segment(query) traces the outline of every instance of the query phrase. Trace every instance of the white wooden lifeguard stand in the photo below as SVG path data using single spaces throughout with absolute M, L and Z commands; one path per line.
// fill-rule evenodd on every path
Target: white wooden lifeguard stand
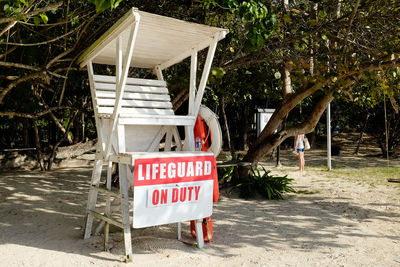
M 177 157 L 181 155 L 212 155 L 212 153 L 195 151 L 193 131 L 218 41 L 225 37 L 227 30 L 183 21 L 140 11 L 133 7 L 99 39 L 86 50 L 78 60 L 81 67 L 87 66 L 98 137 L 96 156 L 91 181 L 87 210 L 87 217 L 84 238 L 90 238 L 94 216 L 105 222 L 104 230 L 105 248 L 107 248 L 109 223 L 115 225 L 123 229 L 126 261 L 130 261 L 132 257 L 131 233 L 128 190 L 134 188 L 132 168 L 137 158 L 153 156 L 166 157 Z M 166 83 L 163 78 L 162 70 L 191 57 L 189 108 L 187 116 L 174 115 Z M 129 67 L 152 69 L 158 80 L 128 78 Z M 121 198 L 122 223 L 112 219 L 110 212 L 110 196 Z M 196 87 L 197 59 L 197 52 L 208 47 L 208 51 L 199 85 Z M 120 193 L 111 192 L 111 171 L 113 162 L 119 163 L 119 171 Z M 115 76 L 95 75 L 92 63 L 116 66 Z M 98 191 L 106 194 L 106 206 L 104 215 L 95 210 Z M 204 246 L 201 221 L 196 222 L 197 243 L 199 247 Z M 107 173 L 106 188 L 99 187 L 103 163 L 107 163 Z M 183 144 L 176 126 L 185 126 L 185 138 Z M 165 136 L 165 147 L 163 152 L 159 151 L 160 143 Z M 180 238 L 180 223 L 178 223 L 178 238 Z

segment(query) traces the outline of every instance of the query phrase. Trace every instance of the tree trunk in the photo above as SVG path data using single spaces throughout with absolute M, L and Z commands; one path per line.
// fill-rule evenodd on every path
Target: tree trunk
M 81 115 L 81 119 L 82 125 L 81 123 L 82 131 L 82 137 L 81 141 L 83 142 L 87 141 L 85 140 L 86 136 L 85 130 L 86 128 L 85 119 L 85 115 L 82 111 Z
M 243 120 L 242 134 L 243 150 L 247 151 L 249 149 L 248 142 L 248 135 L 250 122 L 249 124 L 250 112 L 250 110 L 249 105 L 245 105 L 244 109 Z
M 80 140 L 81 123 L 79 117 L 80 116 L 75 116 L 75 117 L 73 121 L 74 140 L 73 141 L 74 144 L 78 143 Z
M 35 136 L 35 143 L 37 155 L 37 160 L 39 164 L 41 170 L 44 171 L 44 164 L 42 155 L 41 151 L 40 140 L 38 128 L 37 123 L 37 119 L 33 120 L 33 125 Z
M 55 124 L 60 130 L 64 135 L 66 132 L 66 130 L 55 116 L 52 112 L 49 112 L 50 117 L 52 118 Z M 69 144 L 73 144 L 73 141 L 69 135 L 67 133 L 67 137 L 66 137 Z
M 367 125 L 370 115 L 369 113 L 368 113 L 365 120 L 364 125 L 359 137 L 356 149 L 354 153 L 355 155 L 359 155 L 359 151 L 362 140 L 363 140 L 363 136 L 365 132 Z
M 299 103 L 299 96 L 305 92 L 300 92 L 289 97 L 286 101 L 284 100 L 282 104 L 274 113 L 256 141 L 249 150 L 243 159 L 243 162 L 250 162 L 251 166 L 239 166 L 239 180 L 242 181 L 248 179 L 249 172 L 252 166 L 255 166 L 262 158 L 266 154 L 271 153 L 274 148 L 290 137 L 299 134 L 303 134 L 311 132 L 315 127 L 327 106 L 333 99 L 333 93 L 339 88 L 334 88 L 329 91 L 327 95 L 320 99 L 320 100 L 316 105 L 307 120 L 301 124 L 294 127 L 283 129 L 275 134 L 274 132 L 282 122 L 288 113 L 295 107 L 295 103 Z M 348 80 L 346 84 L 342 89 L 350 86 L 355 82 Z
M 23 137 L 24 147 L 28 147 L 30 146 L 29 137 L 29 121 L 27 119 L 23 119 L 22 124 L 23 122 Z
M 224 117 L 224 122 L 226 130 L 226 134 L 228 142 L 228 146 L 232 157 L 233 162 L 234 161 L 238 160 L 237 159 L 234 149 L 231 142 L 229 127 L 226 114 L 225 107 L 225 100 L 223 96 L 221 100 L 221 101 L 223 117 Z M 238 168 L 235 167 L 234 170 L 234 177 L 232 177 L 232 181 L 236 184 L 239 180 L 239 175 Z
M 48 163 L 47 170 L 51 170 L 54 160 L 58 146 L 67 138 L 69 130 L 72 124 L 72 121 L 74 121 L 76 117 L 77 113 L 77 111 L 75 111 L 73 115 L 70 119 L 67 126 L 66 131 L 63 136 L 59 139 L 55 145 L 53 146 L 52 151 L 49 157 Z
M 232 160 L 236 160 L 236 157 L 234 149 L 231 142 L 229 127 L 226 114 L 225 107 L 225 100 L 223 96 L 221 102 L 221 106 L 222 112 L 224 118 L 224 122 L 226 130 L 226 135 L 228 143 L 228 147 L 230 151 L 232 158 Z

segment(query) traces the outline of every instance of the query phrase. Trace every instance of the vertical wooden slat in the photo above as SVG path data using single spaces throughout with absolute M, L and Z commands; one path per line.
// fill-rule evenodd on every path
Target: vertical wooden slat
M 182 149 L 182 142 L 177 127 L 174 127 L 173 130 L 173 134 L 176 146 L 176 151 L 181 151 Z
M 202 248 L 204 247 L 204 243 L 202 227 L 202 220 L 196 220 L 195 224 L 196 238 L 198 248 Z
M 193 113 L 194 103 L 195 96 L 196 92 L 196 83 L 197 63 L 197 51 L 194 49 L 193 49 L 191 57 L 191 62 L 190 77 L 189 96 L 189 111 L 188 113 L 189 115 Z
M 194 132 L 194 126 L 188 125 L 190 126 L 185 126 L 185 140 L 183 150 L 186 151 L 195 151 L 195 147 Z
M 106 186 L 107 190 L 111 190 L 112 169 L 112 162 L 110 161 L 108 162 L 107 171 L 107 175 Z M 109 233 L 109 223 L 107 222 L 105 222 L 104 231 L 104 250 L 107 251 L 108 251 L 109 247 L 108 245 Z M 106 201 L 105 216 L 107 217 L 111 217 L 111 207 L 110 194 L 106 194 Z
M 159 65 L 158 65 L 153 69 L 155 70 L 153 70 L 156 75 L 158 80 L 164 80 L 163 74 L 161 69 Z
M 85 228 L 84 239 L 86 239 L 90 237 L 93 223 L 93 216 L 89 211 L 92 210 L 94 211 L 96 206 L 97 198 L 98 193 L 97 190 L 91 188 L 90 187 L 89 192 L 87 207 L 87 212 L 88 212 L 86 222 Z M 95 162 L 92 174 L 91 181 L 91 185 L 99 186 L 100 179 L 101 175 L 103 160 L 95 160 Z
M 202 99 L 210 70 L 213 59 L 217 45 L 219 38 L 220 33 L 218 33 L 214 36 L 214 40 L 213 42 L 210 46 L 208 50 L 208 52 L 201 79 L 197 92 L 194 104 L 194 107 L 191 114 L 190 115 L 197 117 Z
M 116 100 L 113 113 L 111 117 L 112 122 L 112 126 L 108 134 L 108 138 L 106 146 L 105 153 L 106 159 L 108 159 L 110 151 L 111 143 L 111 139 L 116 127 L 118 119 L 119 111 L 121 107 L 121 102 L 123 95 L 127 78 L 128 73 L 131 60 L 137 35 L 140 20 L 140 16 L 135 12 L 135 23 L 131 28 L 129 37 L 128 42 L 127 50 L 124 56 L 125 56 L 121 75 L 116 87 Z
M 167 128 L 166 126 L 162 126 L 157 134 L 154 138 L 150 145 L 148 147 L 146 151 L 149 152 L 154 152 L 159 150 L 159 145 L 161 140 L 165 134 L 167 130 Z
M 116 40 L 116 84 L 117 86 L 120 80 L 121 80 L 122 68 L 122 56 L 123 58 L 122 51 L 122 38 L 120 35 Z
M 129 210 L 129 199 L 128 188 L 127 173 L 127 169 L 125 164 L 119 164 L 119 172 L 120 176 L 119 180 L 120 184 L 121 204 L 122 218 L 123 229 L 124 233 L 123 233 L 125 252 L 126 262 L 132 261 L 132 246 L 130 221 Z
M 182 226 L 181 228 L 181 222 L 178 222 L 177 229 L 177 239 L 180 240 L 182 239 L 181 233 L 182 231 L 181 230 Z
M 164 151 L 171 151 L 172 143 L 172 138 L 173 134 L 172 131 L 174 126 L 170 126 L 169 128 L 168 126 L 168 129 L 166 133 L 165 144 Z
M 119 163 L 119 180 L 120 186 L 121 204 L 122 220 L 124 235 L 123 233 L 126 261 L 127 262 L 132 261 L 132 246 L 130 221 L 129 208 L 129 193 L 128 188 L 129 190 L 128 175 L 128 165 Z M 118 125 L 117 128 L 118 150 L 119 153 L 122 153 L 126 152 L 125 127 L 124 125 Z
M 91 95 L 94 113 L 95 119 L 96 127 L 98 138 L 98 143 L 102 145 L 98 147 L 102 150 L 97 152 L 103 154 L 105 148 L 105 144 L 106 140 L 104 140 L 104 137 L 102 124 L 101 120 L 98 115 L 98 109 L 97 98 L 95 93 L 94 80 L 94 72 L 92 62 L 91 60 L 87 65 L 89 81 Z

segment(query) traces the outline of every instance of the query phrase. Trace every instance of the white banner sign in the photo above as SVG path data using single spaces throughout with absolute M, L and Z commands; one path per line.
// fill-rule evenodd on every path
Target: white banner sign
M 212 212 L 213 194 L 213 180 L 216 173 L 216 165 L 214 156 L 191 156 L 189 157 L 153 158 L 144 158 L 135 160 L 134 186 L 134 198 L 133 227 L 138 228 L 199 219 L 211 216 Z

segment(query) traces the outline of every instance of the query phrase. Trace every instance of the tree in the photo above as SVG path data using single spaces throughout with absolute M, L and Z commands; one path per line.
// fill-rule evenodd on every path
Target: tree
M 256 64 L 264 64 L 271 61 L 280 64 L 290 61 L 293 68 L 291 74 L 293 91 L 283 98 L 264 130 L 248 151 L 242 160 L 255 164 L 266 154 L 289 137 L 302 133 L 308 133 L 313 130 L 327 106 L 334 98 L 346 93 L 350 94 L 355 86 L 362 83 L 366 75 L 370 75 L 377 79 L 379 71 L 396 69 L 400 65 L 399 54 L 399 38 L 400 28 L 396 16 L 399 9 L 399 1 L 367 1 L 351 3 L 343 3 L 341 9 L 339 17 L 336 16 L 337 1 L 329 0 L 319 1 L 319 8 L 316 20 L 312 11 L 314 6 L 312 1 L 294 1 L 284 8 L 284 13 L 279 3 L 274 2 L 267 5 L 262 1 L 253 0 L 249 1 L 223 0 L 219 1 L 205 1 L 206 5 L 212 12 L 225 15 L 226 19 L 235 21 L 232 32 L 240 32 L 238 39 L 232 38 L 236 43 L 254 45 L 249 47 L 242 46 L 234 56 L 228 59 L 221 66 L 228 72 L 232 69 L 245 67 Z M 289 112 L 295 108 L 299 103 L 309 97 L 315 98 L 314 109 L 304 121 L 276 132 L 278 128 Z M 314 57 L 314 73 L 310 74 L 308 58 Z M 249 169 L 244 166 L 241 170 L 241 179 L 246 179 Z M 260 25 L 272 25 L 268 30 L 268 34 L 260 29 Z M 313 55 L 309 54 L 313 47 Z
M 41 151 L 42 147 L 40 143 L 47 139 L 51 147 L 50 157 L 46 166 L 50 169 L 56 148 L 66 139 L 71 145 L 73 141 L 69 129 L 74 128 L 75 136 L 85 136 L 79 132 L 84 132 L 81 120 L 71 121 L 79 112 L 83 118 L 91 112 L 88 108 L 89 91 L 81 90 L 82 86 L 87 88 L 77 76 L 81 70 L 74 65 L 83 45 L 86 41 L 90 41 L 105 26 L 94 20 L 107 9 L 114 9 L 122 0 L 93 0 L 94 6 L 87 1 L 45 1 L 10 0 L 0 2 L 0 67 L 1 71 L 0 80 L 0 115 L 3 125 L 12 128 L 1 129 L 8 133 L 13 128 L 17 130 L 22 123 L 24 134 L 24 145 L 28 147 L 30 142 L 27 134 L 31 128 L 35 134 L 34 144 L 38 152 L 38 159 L 43 169 L 46 168 L 42 161 Z M 18 130 L 11 135 L 5 135 L 2 141 L 5 145 L 18 138 Z M 89 27 L 96 30 L 86 32 Z M 58 133 L 51 129 L 59 129 Z M 78 137 L 74 141 L 81 141 Z

